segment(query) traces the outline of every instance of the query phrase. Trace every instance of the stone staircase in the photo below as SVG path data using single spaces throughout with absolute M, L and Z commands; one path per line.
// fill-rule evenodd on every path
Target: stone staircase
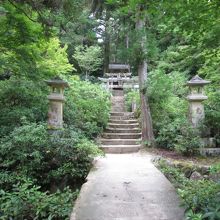
M 120 91 L 115 90 L 117 91 L 113 91 L 112 104 L 112 110 L 110 119 L 107 127 L 100 140 L 101 144 L 101 147 L 105 153 L 130 153 L 139 151 L 139 150 L 141 146 L 141 132 L 139 126 L 139 125 L 136 119 L 134 119 L 134 114 L 131 112 L 125 112 L 124 99 L 123 90 L 118 90 Z

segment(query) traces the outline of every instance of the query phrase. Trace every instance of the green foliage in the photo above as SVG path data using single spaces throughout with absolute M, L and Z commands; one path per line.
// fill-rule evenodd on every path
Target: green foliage
M 210 172 L 213 173 L 220 173 L 220 163 L 218 163 L 210 167 Z
M 217 144 L 218 146 L 220 143 L 220 97 L 219 82 L 220 78 L 219 73 L 219 65 L 218 65 L 220 58 L 220 51 L 219 47 L 215 48 L 207 48 L 200 52 L 199 57 L 203 59 L 204 61 L 203 65 L 201 67 L 198 72 L 201 76 L 206 78 L 210 80 L 211 84 L 207 86 L 206 93 L 208 97 L 208 99 L 205 103 L 205 114 L 206 112 L 205 124 L 210 130 L 210 134 L 211 136 L 216 138 Z
M 39 59 L 36 64 L 38 69 L 43 72 L 43 74 L 50 77 L 51 76 L 55 76 L 68 73 L 74 70 L 73 66 L 69 63 L 67 56 L 66 49 L 67 51 L 67 45 L 61 47 L 61 44 L 58 38 L 51 38 L 48 42 L 43 42 L 39 45 L 38 54 L 45 54 L 41 57 L 39 57 Z
M 12 77 L 8 80 L 0 81 L 0 137 L 9 134 L 16 127 L 22 125 L 22 123 L 26 121 L 33 122 L 38 122 L 46 120 L 47 111 L 48 105 L 47 95 L 48 93 L 47 86 L 41 82 L 35 82 L 28 80 L 24 79 L 20 79 Z
M 200 181 L 191 180 L 187 179 L 180 169 L 168 166 L 164 161 L 160 161 L 159 165 L 161 170 L 166 176 L 175 186 L 177 189 L 178 193 L 182 199 L 184 207 L 186 208 L 186 219 L 195 219 L 193 220 L 207 219 L 211 220 L 213 218 L 205 218 L 206 213 L 208 213 L 208 207 L 215 201 L 217 193 L 220 189 L 218 184 L 208 180 L 198 180 Z M 218 205 L 216 202 L 215 204 L 212 208 L 217 209 Z
M 202 214 L 200 213 L 195 214 L 192 210 L 189 210 L 186 214 L 186 220 L 200 220 L 204 219 L 202 218 Z
M 186 156 L 195 155 L 199 153 L 199 149 L 200 149 L 202 145 L 200 139 L 199 133 L 197 129 L 193 128 L 189 123 L 186 123 L 181 125 L 180 132 L 181 132 L 179 136 L 178 134 L 176 141 L 175 148 L 176 151 L 181 153 Z
M 175 120 L 181 120 L 182 117 L 186 115 L 187 109 L 187 102 L 185 101 L 186 89 L 184 85 L 186 81 L 186 75 L 178 71 L 173 71 L 169 74 L 166 74 L 166 67 L 162 66 L 163 60 L 158 65 L 158 69 L 149 73 L 149 78 L 148 82 L 147 87 L 148 88 L 147 93 L 149 97 L 150 106 L 151 108 L 153 121 L 155 121 L 154 127 L 158 130 L 160 130 L 160 123 L 164 121 L 164 120 L 169 123 Z
M 54 134 L 50 137 L 47 131 L 46 125 L 31 124 L 27 124 L 15 129 L 9 136 L 8 136 L 1 140 L 1 147 L 0 151 L 1 159 L 1 166 L 7 171 L 15 172 L 30 177 L 34 180 L 36 180 L 39 185 L 47 187 L 52 183 L 56 186 L 62 185 L 62 180 L 65 185 L 71 183 L 72 186 L 77 185 L 77 182 L 83 181 L 91 165 L 91 160 L 93 156 L 100 152 L 94 143 L 91 142 L 86 139 L 80 134 L 70 128 Z M 7 183 L 2 186 L 7 187 Z
M 210 128 L 210 135 L 219 139 L 219 124 L 220 120 L 219 109 L 220 109 L 219 102 L 219 58 L 219 50 L 220 44 L 219 39 L 216 34 L 219 33 L 219 13 L 215 13 L 220 9 L 216 1 L 209 2 L 207 1 L 190 1 L 185 4 L 183 1 L 179 1 L 171 6 L 167 0 L 160 5 L 167 13 L 166 16 L 162 20 L 158 20 L 157 30 L 161 33 L 158 35 L 159 47 L 161 51 L 156 68 L 163 68 L 168 75 L 175 71 L 178 71 L 185 74 L 188 79 L 197 74 L 198 74 L 205 79 L 211 80 L 211 84 L 207 86 L 206 93 L 208 95 L 208 99 L 205 103 L 205 107 L 206 119 L 205 124 L 208 131 Z M 208 28 L 211 24 L 212 28 Z
M 80 133 L 70 127 L 61 131 L 57 131 L 49 136 L 46 125 L 33 123 L 31 124 L 27 123 L 15 129 L 12 133 L 1 140 L 0 155 L 0 183 L 1 193 L 0 218 L 7 219 L 10 217 L 18 217 L 15 219 L 32 219 L 36 216 L 41 219 L 66 219 L 70 212 L 72 206 L 72 202 L 77 194 L 65 188 L 69 185 L 74 192 L 84 181 L 92 164 L 93 157 L 101 153 L 101 152 L 95 144 L 87 139 Z M 45 191 L 50 191 L 50 193 Z
M 131 111 L 131 107 L 133 102 L 135 102 L 137 105 L 137 107 L 140 106 L 140 96 L 139 91 L 131 90 L 130 90 L 126 92 L 125 95 L 125 104 L 128 111 Z
M 65 123 L 74 125 L 77 128 L 81 130 L 85 133 L 87 137 L 91 137 L 95 136 L 100 133 L 107 124 L 109 116 L 110 106 L 110 94 L 103 89 L 100 84 L 93 84 L 87 81 L 81 81 L 75 77 L 70 77 L 68 80 L 70 87 L 66 94 L 67 98 L 64 110 L 64 119 Z
M 73 56 L 76 60 L 81 69 L 86 75 L 86 80 L 90 73 L 95 71 L 99 69 L 101 65 L 103 59 L 102 58 L 102 52 L 100 47 L 98 46 L 82 47 L 84 46 L 78 46 L 75 48 L 75 52 Z
M 217 184 L 210 181 L 200 180 L 198 181 L 188 181 L 186 185 L 185 184 L 184 189 L 180 189 L 179 188 L 178 193 L 181 197 L 182 198 L 187 209 L 190 209 L 194 211 L 195 212 L 201 211 L 203 208 L 207 207 L 210 202 L 218 191 L 219 190 Z
M 159 162 L 159 166 L 162 171 L 168 178 L 176 186 L 178 193 L 182 199 L 183 204 L 186 208 L 186 218 L 188 219 L 201 220 L 199 219 L 213 220 L 217 220 L 219 217 L 219 202 L 220 196 L 219 198 L 220 185 L 210 180 L 190 180 L 186 178 L 180 169 L 168 166 L 163 160 Z
M 186 92 L 184 86 L 186 79 L 185 75 L 177 71 L 173 71 L 169 74 L 165 74 L 166 68 L 163 62 L 159 62 L 158 70 L 152 71 L 150 73 L 148 83 L 147 85 L 150 105 L 151 109 L 154 126 L 156 133 L 156 140 L 157 146 L 164 148 L 173 149 L 185 155 L 192 155 L 198 153 L 199 148 L 201 145 L 198 135 L 198 131 L 192 128 L 186 117 L 187 111 L 187 104 L 185 100 Z M 172 60 L 173 55 L 175 57 L 174 53 L 165 54 Z
M 48 194 L 48 192 L 44 192 L 40 191 L 40 187 L 35 185 L 31 180 L 27 179 L 20 179 L 13 187 L 11 193 L 3 190 L 0 191 L 0 219 L 4 220 L 5 219 L 18 219 L 16 220 L 23 219 L 69 219 L 69 214 L 72 209 L 72 201 L 77 197 L 77 192 L 72 192 L 69 188 L 65 188 L 62 192 L 58 191 L 53 194 Z
M 205 213 L 203 216 L 203 219 L 218 220 L 220 217 L 220 194 L 219 189 L 214 198 L 214 199 L 211 200 L 208 205 L 207 208 L 204 209 Z
M 24 9 L 21 9 L 14 4 L 8 3 L 8 1 L 4 1 L 2 6 L 6 12 L 5 14 L 1 15 L 0 26 L 1 24 L 0 37 L 0 77 L 4 78 L 4 77 L 12 75 L 23 76 L 36 79 L 50 77 L 58 74 L 70 72 L 73 68 L 68 61 L 66 51 L 67 47 L 66 46 L 62 48 L 58 38 L 54 37 L 50 39 L 44 36 L 42 24 L 37 21 L 38 16 L 36 12 L 32 11 L 32 20 L 22 11 L 29 11 L 30 7 L 27 5 L 23 5 Z
M 167 118 L 167 119 L 165 118 L 162 122 L 158 123 L 158 126 L 160 130 L 158 131 L 156 139 L 157 146 L 163 148 L 167 148 L 173 150 L 178 139 L 178 137 L 181 133 L 181 127 L 183 122 L 184 121 L 178 118 L 171 121 L 171 119 Z

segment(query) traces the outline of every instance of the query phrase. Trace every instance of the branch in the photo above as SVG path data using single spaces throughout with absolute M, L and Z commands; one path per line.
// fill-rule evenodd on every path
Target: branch
M 27 18 L 33 22 L 38 22 L 38 21 L 31 18 L 24 10 L 20 8 L 10 0 L 8 0 L 10 4 L 11 4 L 16 8 L 22 12 Z

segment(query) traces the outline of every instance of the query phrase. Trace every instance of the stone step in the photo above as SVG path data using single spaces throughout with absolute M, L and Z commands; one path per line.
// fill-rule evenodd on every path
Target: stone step
M 132 116 L 135 114 L 132 112 L 110 112 L 111 116 Z
M 141 137 L 141 133 L 134 133 L 136 134 L 132 133 L 103 133 L 102 137 L 104 138 L 111 139 L 140 139 Z
M 128 129 L 132 129 L 139 128 L 139 124 L 138 123 L 134 124 L 121 124 L 109 123 L 108 126 L 110 128 L 118 128 L 125 129 L 123 128 Z
M 137 124 L 137 120 L 109 120 L 109 123 L 114 124 Z
M 139 128 L 129 129 L 123 128 L 125 129 L 115 128 L 111 128 L 107 127 L 105 131 L 108 133 L 133 133 L 131 134 L 136 133 L 141 133 L 141 130 Z
M 139 122 L 136 120 L 114 120 L 110 119 L 109 122 L 111 124 L 136 124 Z
M 130 120 L 134 119 L 134 116 L 129 116 L 123 115 L 125 116 L 110 116 L 110 120 Z
M 100 140 L 101 144 L 104 145 L 135 145 L 140 144 L 141 140 L 142 139 L 107 139 L 103 138 L 101 139 Z
M 131 153 L 138 152 L 140 150 L 141 146 L 142 145 L 102 145 L 100 148 L 106 153 L 118 154 L 127 153 Z

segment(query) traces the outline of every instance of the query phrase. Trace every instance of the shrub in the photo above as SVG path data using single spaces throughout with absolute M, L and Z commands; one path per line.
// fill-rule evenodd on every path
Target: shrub
M 201 216 L 204 216 L 200 213 L 196 213 L 196 214 L 191 210 L 189 210 L 186 214 L 186 220 L 201 220 L 204 218 Z
M 140 106 L 140 96 L 139 91 L 129 90 L 128 90 L 125 95 L 125 104 L 128 111 L 131 111 L 131 107 L 134 100 L 136 102 L 137 106 Z
M 170 122 L 170 119 L 164 119 L 160 124 L 161 129 L 159 131 L 157 135 L 156 142 L 159 147 L 166 148 L 173 150 L 174 149 L 178 152 L 184 155 L 193 155 L 198 153 L 199 149 L 202 145 L 199 137 L 199 132 L 197 129 L 193 128 L 191 124 L 188 122 L 186 118 L 178 118 Z
M 109 116 L 110 106 L 110 99 L 109 101 L 110 94 L 106 91 L 98 84 L 93 84 L 87 81 L 81 81 L 75 77 L 67 79 L 70 85 L 70 89 L 66 92 L 66 101 L 64 111 L 64 120 L 68 125 L 72 125 L 76 128 L 82 130 L 87 137 L 93 137 L 100 133 L 107 124 Z
M 206 180 L 190 181 L 190 180 L 185 183 L 188 183 L 184 185 L 184 188 L 178 190 L 178 192 L 181 197 L 182 198 L 187 209 L 191 209 L 194 212 L 200 212 L 206 207 L 207 207 L 210 202 L 214 197 L 218 191 L 219 190 L 217 184 L 211 181 Z
M 198 154 L 200 149 L 202 145 L 199 135 L 199 131 L 198 130 L 194 128 L 187 122 L 184 125 L 183 123 L 181 127 L 181 131 L 180 135 L 177 136 L 177 141 L 175 145 L 175 150 L 180 153 L 187 156 Z
M 58 190 L 55 194 L 50 194 L 47 192 L 42 192 L 39 186 L 34 185 L 32 181 L 28 179 L 19 179 L 17 184 L 13 186 L 12 191 L 8 192 L 3 190 L 0 191 L 0 219 L 15 219 L 19 220 L 24 219 L 58 219 L 62 220 L 65 219 L 69 219 L 69 215 L 71 211 L 73 205 L 73 201 L 76 197 L 78 192 L 72 192 L 69 188 L 65 188 L 62 192 Z
M 220 191 L 219 193 L 220 189 L 220 187 L 219 185 L 218 194 L 217 192 L 213 199 L 208 203 L 207 207 L 206 207 L 203 209 L 205 213 L 203 216 L 203 219 L 212 220 L 216 220 L 220 219 Z
M 214 90 L 214 88 L 210 88 L 207 95 L 208 95 L 208 99 L 205 103 L 205 113 L 206 115 L 205 120 L 205 124 L 210 130 L 211 136 L 216 138 L 217 146 L 220 146 L 220 92 L 218 89 Z
M 69 186 L 74 191 L 79 188 L 84 181 L 92 165 L 93 158 L 101 152 L 95 144 L 87 139 L 78 131 L 70 127 L 55 132 L 49 136 L 46 124 L 27 123 L 22 126 L 17 128 L 7 137 L 1 139 L 0 152 L 0 186 L 1 190 L 0 209 L 0 219 L 8 219 L 15 217 L 15 219 L 49 219 L 66 219 L 72 206 L 72 201 L 76 194 L 65 187 Z
M 171 121 L 171 119 L 167 118 L 166 118 L 161 122 L 157 122 L 157 126 L 161 128 L 160 129 L 157 134 L 156 141 L 158 147 L 170 149 L 174 149 L 175 145 L 177 142 L 178 135 L 180 135 L 180 132 L 183 121 L 182 119 L 178 119 Z
M 7 172 L 16 172 L 17 174 L 27 176 L 34 180 L 37 184 L 47 188 L 61 187 L 63 188 L 71 183 L 73 187 L 84 181 L 85 178 L 91 166 L 92 158 L 100 152 L 97 147 L 93 142 L 89 141 L 80 134 L 70 128 L 66 129 L 62 132 L 49 136 L 47 130 L 46 125 L 32 123 L 34 124 L 27 124 L 15 129 L 9 136 L 3 139 L 1 143 L 0 154 L 1 167 L 6 171 L 5 175 L 7 180 Z
M 156 141 L 158 147 L 170 149 L 174 149 L 178 139 L 181 134 L 182 125 L 186 120 L 185 116 L 187 112 L 187 102 L 185 101 L 186 93 L 186 89 L 184 85 L 186 81 L 186 76 L 182 72 L 174 71 L 167 75 L 161 66 L 160 68 L 150 72 L 149 75 L 149 79 L 147 85 L 147 93 L 149 97 L 149 102 L 151 110 Z
M 48 93 L 46 85 L 42 84 L 42 82 L 35 82 L 28 80 L 24 79 L 20 79 L 12 77 L 8 80 L 0 81 L 0 137 L 7 135 L 16 127 L 22 125 L 22 119 L 26 118 L 27 121 L 32 122 L 38 122 L 46 120 L 48 104 L 47 95 Z
M 220 202 L 219 204 L 220 198 L 220 184 L 214 182 L 210 180 L 198 180 L 198 181 L 187 179 L 180 169 L 168 166 L 162 159 L 159 163 L 159 167 L 168 179 L 174 184 L 177 189 L 178 193 L 182 199 L 184 205 L 186 209 L 186 219 L 190 219 L 198 220 L 202 219 L 211 220 L 218 220 L 219 218 Z

